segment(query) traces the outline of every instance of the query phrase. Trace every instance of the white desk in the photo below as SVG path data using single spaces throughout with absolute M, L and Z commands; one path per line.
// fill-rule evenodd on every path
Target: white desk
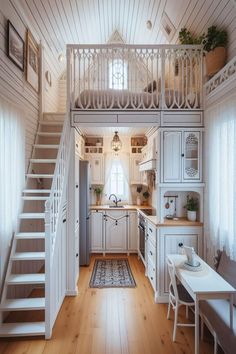
M 236 290 L 206 263 L 199 257 L 197 257 L 202 266 L 202 270 L 197 272 L 186 270 L 183 265 L 187 258 L 185 255 L 171 254 L 167 255 L 167 257 L 170 260 L 175 264 L 177 277 L 195 301 L 195 354 L 199 354 L 199 301 L 209 299 L 230 299 L 230 311 L 229 315 L 231 328 L 233 327 L 233 296 Z

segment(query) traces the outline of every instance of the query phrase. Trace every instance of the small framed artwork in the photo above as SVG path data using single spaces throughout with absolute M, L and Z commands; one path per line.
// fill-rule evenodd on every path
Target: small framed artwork
M 27 37 L 26 54 L 27 52 L 26 61 L 26 79 L 28 82 L 35 90 L 37 93 L 39 90 L 39 47 L 37 43 L 29 30 L 27 32 Z
M 24 67 L 25 53 L 24 41 L 10 21 L 8 19 L 8 33 L 7 50 L 7 54 L 14 64 L 23 71 L 24 71 Z

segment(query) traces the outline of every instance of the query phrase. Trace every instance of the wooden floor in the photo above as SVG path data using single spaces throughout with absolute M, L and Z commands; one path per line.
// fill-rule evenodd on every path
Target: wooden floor
M 112 289 L 93 289 L 88 287 L 94 263 L 94 256 L 89 267 L 83 267 L 80 272 L 79 293 L 78 297 L 67 297 L 58 316 L 54 329 L 52 339 L 48 341 L 41 339 L 16 339 L 0 340 L 0 354 L 7 354 L 122 354 L 189 354 L 194 353 L 194 328 L 181 328 L 177 329 L 177 343 L 172 343 L 173 320 L 166 320 L 167 304 L 155 304 L 152 288 L 144 274 L 144 267 L 135 254 L 128 258 L 137 286 L 133 289 L 126 288 Z M 209 340 L 200 343 L 201 353 L 213 354 L 213 343 Z

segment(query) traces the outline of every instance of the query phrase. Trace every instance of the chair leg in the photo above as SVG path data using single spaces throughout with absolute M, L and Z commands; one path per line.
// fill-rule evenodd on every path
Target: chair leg
M 168 309 L 167 314 L 167 318 L 169 321 L 170 317 L 170 309 L 171 305 L 170 300 L 169 298 Z
M 176 340 L 176 334 L 178 319 L 178 311 L 179 307 L 178 302 L 176 302 L 174 312 L 174 323 L 173 338 L 173 342 L 177 341 Z
M 202 316 L 201 318 L 201 341 L 205 340 L 204 339 L 204 321 Z
M 217 354 L 218 348 L 217 336 L 215 332 L 214 332 L 213 336 L 214 334 L 214 354 Z
M 186 319 L 189 319 L 189 309 L 187 305 L 186 306 Z

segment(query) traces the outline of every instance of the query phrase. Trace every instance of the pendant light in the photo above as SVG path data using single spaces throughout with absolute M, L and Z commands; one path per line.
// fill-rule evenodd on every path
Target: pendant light
M 118 135 L 118 131 L 115 131 L 115 134 L 112 140 L 111 145 L 112 151 L 113 149 L 116 153 L 117 152 L 121 149 L 122 145 L 121 141 Z

